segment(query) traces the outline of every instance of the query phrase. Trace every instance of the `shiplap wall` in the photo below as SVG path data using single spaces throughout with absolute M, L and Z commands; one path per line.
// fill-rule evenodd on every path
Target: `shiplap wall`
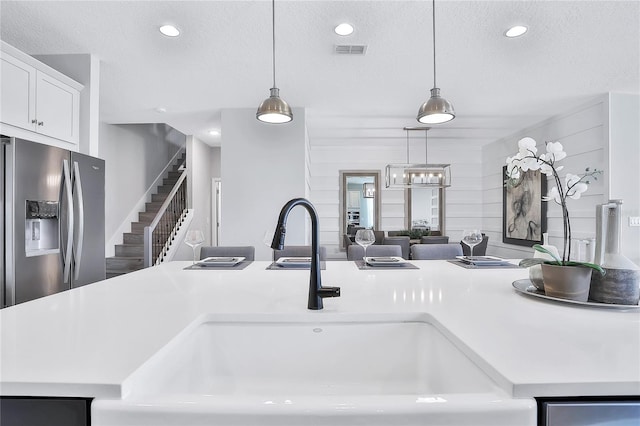
M 556 116 L 485 146 L 482 151 L 483 221 L 482 227 L 489 236 L 488 254 L 509 258 L 519 258 L 528 257 L 532 252 L 532 248 L 502 243 L 502 229 L 503 225 L 502 210 L 503 195 L 502 180 L 502 171 L 506 158 L 515 154 L 518 149 L 517 141 L 528 135 L 537 141 L 538 152 L 545 152 L 545 141 L 560 141 L 568 156 L 556 164 L 565 166 L 559 173 L 563 181 L 566 173 L 579 174 L 587 167 L 603 170 L 607 165 L 608 145 L 608 97 L 602 96 L 583 106 L 562 115 Z M 606 201 L 608 174 L 605 169 L 602 175 L 597 181 L 593 181 L 580 200 L 568 200 L 567 204 L 571 221 L 573 240 L 595 238 L 595 206 Z M 549 243 L 562 250 L 563 240 L 562 212 L 560 206 L 552 202 L 547 202 L 547 228 L 549 235 Z M 548 189 L 556 185 L 549 178 Z
M 314 204 L 320 217 L 320 243 L 327 248 L 328 256 L 332 258 L 342 258 L 346 255 L 338 249 L 341 238 L 339 234 L 339 170 L 379 170 L 384 181 L 384 170 L 387 163 L 405 163 L 407 159 L 406 139 L 402 138 L 372 141 L 368 141 L 358 138 L 350 139 L 337 138 L 310 140 L 310 172 L 311 184 L 310 199 Z M 452 179 L 452 186 L 446 190 L 445 200 L 446 210 L 446 233 L 453 239 L 460 239 L 463 228 L 470 226 L 480 227 L 482 223 L 482 182 L 479 178 L 481 171 L 482 147 L 468 141 L 458 142 L 429 140 L 429 163 L 451 163 Z M 386 189 L 381 181 L 381 230 L 388 231 L 405 229 L 404 204 L 404 189 Z M 420 163 L 424 162 L 424 140 L 419 139 L 410 143 L 411 161 Z

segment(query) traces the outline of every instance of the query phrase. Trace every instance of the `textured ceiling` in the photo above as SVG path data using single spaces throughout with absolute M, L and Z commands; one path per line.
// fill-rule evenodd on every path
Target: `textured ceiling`
M 271 1 L 8 1 L 0 1 L 0 37 L 28 54 L 93 53 L 101 59 L 101 119 L 111 123 L 165 122 L 187 134 L 193 134 L 210 143 L 218 143 L 221 137 L 208 136 L 206 131 L 219 126 L 220 111 L 225 108 L 255 108 L 268 96 L 271 85 Z M 436 1 L 437 84 L 456 108 L 457 118 L 430 133 L 431 139 L 473 140 L 484 144 L 546 117 L 562 112 L 607 91 L 640 93 L 640 1 L 464 1 L 442 0 Z M 415 116 L 420 105 L 427 99 L 433 83 L 431 1 L 276 1 L 276 6 L 277 83 L 282 97 L 293 107 L 306 107 L 310 139 L 317 143 L 328 143 L 348 137 L 362 138 L 363 143 L 375 143 L 376 139 L 404 137 L 403 126 L 416 126 Z M 351 56 L 333 54 L 334 44 L 367 44 L 367 55 Z M 507 40 L 502 33 L 513 23 L 525 23 L 531 29 L 524 37 Z M 161 35 L 156 29 L 165 22 L 179 26 L 183 34 L 174 40 Z M 333 33 L 333 27 L 344 20 L 355 25 L 355 33 L 343 38 Z M 157 113 L 156 107 L 166 108 L 166 114 Z

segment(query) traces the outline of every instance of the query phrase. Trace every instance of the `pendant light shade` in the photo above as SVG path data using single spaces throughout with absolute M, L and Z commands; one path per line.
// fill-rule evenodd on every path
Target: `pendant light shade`
M 276 85 L 275 40 L 275 0 L 272 0 L 272 53 L 273 75 L 273 86 L 270 90 L 270 97 L 264 100 L 260 105 L 256 113 L 256 118 L 262 122 L 274 124 L 280 124 L 290 122 L 293 118 L 292 111 L 287 102 L 280 98 L 279 94 L 279 90 Z
M 291 121 L 293 117 L 291 109 L 286 101 L 285 101 L 279 97 L 279 89 L 274 87 L 270 89 L 271 95 L 260 104 L 256 114 L 256 118 L 261 121 L 268 123 L 277 124 L 285 123 Z
M 425 124 L 440 124 L 452 120 L 455 116 L 455 112 L 452 104 L 447 99 L 440 97 L 440 89 L 436 87 L 431 89 L 431 98 L 420 107 L 417 117 L 418 121 Z
M 447 122 L 455 118 L 455 111 L 452 103 L 440 96 L 440 90 L 436 84 L 436 53 L 435 30 L 435 0 L 432 0 L 433 34 L 433 52 L 434 82 L 433 87 L 431 90 L 431 96 L 429 100 L 422 104 L 418 112 L 417 119 L 420 123 L 429 124 L 439 124 Z

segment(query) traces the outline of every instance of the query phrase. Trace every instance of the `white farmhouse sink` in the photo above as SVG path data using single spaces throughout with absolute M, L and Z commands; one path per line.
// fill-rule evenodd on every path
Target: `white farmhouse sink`
M 314 313 L 296 316 L 208 316 L 195 322 L 130 377 L 125 387 L 126 398 L 116 401 L 95 401 L 92 410 L 92 424 L 100 426 L 121 424 L 134 425 L 198 425 L 202 424 L 263 425 L 294 425 L 299 424 L 328 425 L 417 425 L 428 420 L 450 425 L 466 425 L 535 424 L 535 401 L 511 399 L 434 325 L 430 317 L 424 314 L 387 316 L 373 315 L 330 315 Z

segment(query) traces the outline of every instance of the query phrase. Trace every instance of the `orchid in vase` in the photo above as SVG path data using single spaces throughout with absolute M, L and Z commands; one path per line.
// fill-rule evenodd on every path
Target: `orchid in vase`
M 525 137 L 518 141 L 519 151 L 513 156 L 507 158 L 507 184 L 515 186 L 520 182 L 524 173 L 530 170 L 538 170 L 548 177 L 552 177 L 555 183 L 547 195 L 542 197 L 543 201 L 554 201 L 561 206 L 562 211 L 564 244 L 561 259 L 538 244 L 533 246 L 535 250 L 545 253 L 552 257 L 553 261 L 540 258 L 525 259 L 520 262 L 520 266 L 527 267 L 537 264 L 544 263 L 563 266 L 586 266 L 597 270 L 603 273 L 602 267 L 593 263 L 571 261 L 571 226 L 569 214 L 567 207 L 567 199 L 579 199 L 587 189 L 592 177 L 595 181 L 602 171 L 595 169 L 586 168 L 583 174 L 578 175 L 567 173 L 564 178 L 564 183 L 558 173 L 564 166 L 556 166 L 556 163 L 566 157 L 562 144 L 558 142 L 546 142 L 546 152 L 539 154 L 536 145 L 536 141 L 530 137 Z

